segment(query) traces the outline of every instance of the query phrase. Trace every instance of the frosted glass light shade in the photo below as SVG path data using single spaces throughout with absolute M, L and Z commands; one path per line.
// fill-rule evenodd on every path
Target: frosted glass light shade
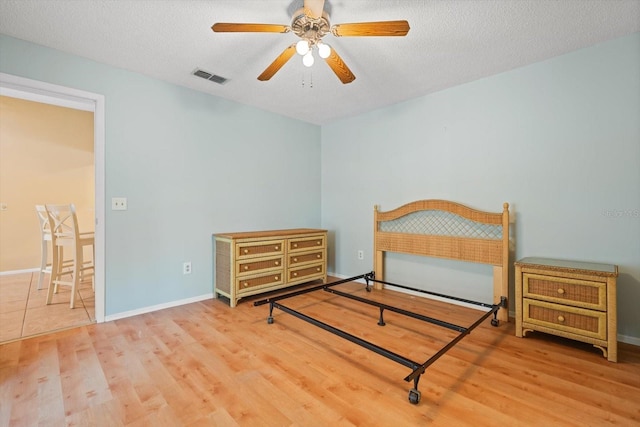
M 311 51 L 308 51 L 303 57 L 303 64 L 307 67 L 311 67 L 314 63 L 314 58 Z
M 318 44 L 317 42 L 318 49 L 318 53 L 321 58 L 325 59 L 329 57 L 331 53 L 331 49 L 329 45 L 319 42 Z
M 310 49 L 308 41 L 304 40 L 301 40 L 296 43 L 296 52 L 301 55 L 304 55 L 308 53 Z

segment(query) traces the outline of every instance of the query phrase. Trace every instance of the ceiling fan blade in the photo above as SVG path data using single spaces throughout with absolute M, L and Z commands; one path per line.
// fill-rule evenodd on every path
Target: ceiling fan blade
M 330 56 L 325 59 L 327 63 L 337 76 L 341 80 L 343 84 L 347 84 L 355 80 L 355 76 L 344 62 L 340 56 L 336 53 L 335 49 L 331 48 Z
M 211 27 L 214 32 L 262 32 L 285 33 L 289 32 L 291 29 L 288 25 L 268 24 L 242 23 L 216 23 Z
M 266 81 L 270 79 L 285 64 L 294 55 L 296 51 L 295 44 L 293 44 L 288 47 L 267 67 L 257 79 L 261 81 Z
M 308 16 L 312 18 L 318 18 L 322 17 L 323 13 L 324 5 L 324 0 L 304 0 L 304 13 Z
M 331 32 L 333 35 L 338 37 L 349 36 L 405 36 L 408 32 L 410 28 L 408 22 L 405 20 L 397 20 L 395 21 L 389 21 L 367 22 L 357 23 L 337 24 L 331 27 Z

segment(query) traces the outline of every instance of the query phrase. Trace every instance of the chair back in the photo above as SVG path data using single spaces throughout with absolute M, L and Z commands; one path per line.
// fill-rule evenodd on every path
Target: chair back
M 50 226 L 51 228 L 52 239 L 54 246 L 71 245 L 75 246 L 79 237 L 79 230 L 75 206 L 74 204 L 63 205 L 55 204 L 47 204 L 46 209 L 51 222 Z
M 51 240 L 51 222 L 48 214 L 45 205 L 35 205 L 35 207 L 39 222 L 42 240 Z

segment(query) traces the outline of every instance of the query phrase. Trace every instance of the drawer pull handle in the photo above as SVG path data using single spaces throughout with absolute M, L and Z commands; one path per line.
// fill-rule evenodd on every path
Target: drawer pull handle
M 316 270 L 319 272 L 321 271 L 321 268 L 319 267 L 318 266 Z
M 298 262 L 298 259 L 297 258 L 293 258 L 293 262 Z
M 279 250 L 279 246 L 275 246 L 275 250 L 278 251 Z
M 250 267 L 247 265 L 245 265 L 244 268 L 244 270 L 249 270 Z
M 249 249 L 244 249 L 243 253 L 244 251 L 244 254 L 248 254 L 249 253 Z
M 565 320 L 565 318 L 563 316 L 559 315 L 557 319 L 559 323 L 560 322 L 564 322 Z
M 321 245 L 321 241 L 317 241 L 317 245 Z
M 274 280 L 279 280 L 279 276 L 275 276 Z
M 293 277 L 297 277 L 298 273 L 294 272 L 293 275 Z
M 321 257 L 321 255 L 319 254 L 317 254 L 317 258 L 320 259 Z
M 563 295 L 565 292 L 565 290 L 561 288 L 560 288 L 557 290 L 558 294 Z
M 297 248 L 298 246 L 297 242 L 296 244 L 295 242 L 293 245 L 294 248 Z
M 248 287 L 249 286 L 248 282 L 244 282 L 243 285 L 244 287 Z
M 275 261 L 275 265 L 278 266 L 279 266 L 280 262 L 279 264 L 279 261 Z

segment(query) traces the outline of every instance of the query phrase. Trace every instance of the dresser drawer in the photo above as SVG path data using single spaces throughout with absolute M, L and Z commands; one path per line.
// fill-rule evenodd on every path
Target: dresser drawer
M 288 240 L 288 249 L 289 253 L 307 251 L 318 248 L 325 248 L 325 235 L 319 235 L 317 236 L 306 237 L 300 238 L 293 238 Z
M 607 314 L 603 312 L 579 308 L 558 304 L 534 300 L 525 298 L 523 301 L 523 323 L 543 326 L 557 330 L 584 336 L 603 340 L 607 340 Z
M 604 311 L 607 309 L 606 282 L 599 282 L 535 274 L 523 273 L 523 297 L 527 298 L 532 298 L 574 306 Z
M 237 259 L 240 259 L 252 257 L 276 255 L 284 254 L 284 240 L 273 240 L 271 241 L 267 241 L 239 243 L 236 244 L 236 255 Z
M 307 280 L 311 277 L 315 277 L 324 276 L 324 263 L 319 263 L 321 264 L 317 264 L 296 268 L 290 268 L 288 271 L 288 281 L 292 282 L 302 280 L 302 281 Z
M 291 255 L 288 257 L 289 263 L 289 267 L 295 267 L 301 265 L 307 264 L 313 262 L 324 261 L 324 250 L 313 251 L 313 252 L 298 254 Z
M 284 283 L 283 272 L 281 271 L 275 271 L 266 274 L 254 277 L 237 278 L 236 281 L 238 292 L 240 294 L 258 289 L 280 285 Z
M 258 258 L 260 259 L 252 258 L 244 259 L 236 263 L 236 276 L 254 275 L 263 271 L 276 270 L 282 270 L 283 266 L 283 256 L 278 257 L 266 258 Z

